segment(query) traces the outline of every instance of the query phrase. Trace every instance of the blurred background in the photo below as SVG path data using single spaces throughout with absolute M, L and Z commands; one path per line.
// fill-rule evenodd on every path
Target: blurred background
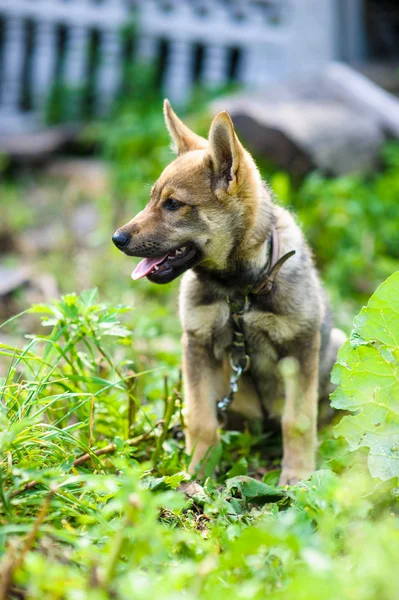
M 12 0 L 0 0 L 0 320 L 6 320 L 35 303 L 44 303 L 62 294 L 98 287 L 102 301 L 130 304 L 135 308 L 125 319 L 134 334 L 136 360 L 146 368 L 162 365 L 177 369 L 180 359 L 177 296 L 178 282 L 163 287 L 129 279 L 136 262 L 120 254 L 110 242 L 115 228 L 134 216 L 148 201 L 149 188 L 172 157 L 162 115 L 162 98 L 166 95 L 192 128 L 206 136 L 212 116 L 221 108 L 230 110 L 242 141 L 251 149 L 266 180 L 272 185 L 278 201 L 298 214 L 331 298 L 337 324 L 349 332 L 354 315 L 382 281 L 399 267 L 399 224 L 399 5 L 393 0 Z M 13 345 L 40 327 L 33 315 L 26 315 L 0 332 L 0 341 Z M 147 381 L 146 396 L 156 394 L 160 379 Z

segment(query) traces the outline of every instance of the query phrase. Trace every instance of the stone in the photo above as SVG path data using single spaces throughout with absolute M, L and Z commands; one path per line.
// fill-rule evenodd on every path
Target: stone
M 111 177 L 109 165 L 104 161 L 98 159 L 88 158 L 77 158 L 61 156 L 50 160 L 45 171 L 50 177 L 58 179 L 63 179 L 77 190 L 89 196 L 96 197 L 110 192 L 110 185 Z
M 260 93 L 245 93 L 219 99 L 212 106 L 212 111 L 227 110 L 231 115 L 239 134 L 250 150 L 266 157 L 278 167 L 289 171 L 294 175 L 301 177 L 315 168 L 332 175 L 342 175 L 348 173 L 367 171 L 377 166 L 380 149 L 387 137 L 399 137 L 399 102 L 395 97 L 381 89 L 365 77 L 349 67 L 332 62 L 315 76 L 294 82 L 275 85 Z
M 28 228 L 21 232 L 18 237 L 18 249 L 20 253 L 28 258 L 40 254 L 46 254 L 56 250 L 60 251 L 65 245 L 66 234 L 65 229 L 62 224 L 53 222 L 36 228 Z
M 0 133 L 0 154 L 6 154 L 11 160 L 19 162 L 38 163 L 61 149 L 76 139 L 81 129 L 79 125 L 66 125 L 37 130 L 27 130 L 26 132 L 8 133 Z
M 29 270 L 26 268 L 21 266 L 13 268 L 4 266 L 5 265 L 0 264 L 0 298 L 5 297 L 26 285 L 30 279 Z
M 388 92 L 365 76 L 346 65 L 339 63 L 332 63 L 325 68 L 322 74 L 326 88 L 331 90 L 338 99 L 350 106 L 355 110 L 358 109 L 371 118 L 377 121 L 383 129 L 389 136 L 399 138 L 399 101 L 396 96 Z

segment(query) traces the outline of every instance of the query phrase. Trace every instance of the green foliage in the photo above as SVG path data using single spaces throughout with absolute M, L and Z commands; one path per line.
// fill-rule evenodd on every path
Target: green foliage
M 162 104 L 160 98 L 157 103 L 151 103 L 146 111 L 132 110 L 132 106 L 124 105 L 111 121 L 97 126 L 92 132 L 102 143 L 104 155 L 113 167 L 113 185 L 118 196 L 132 199 L 135 203 L 129 210 L 138 210 L 148 201 L 149 187 L 158 177 L 165 165 L 171 158 L 171 154 L 168 148 L 169 140 L 164 124 L 161 110 Z
M 339 385 L 332 397 L 332 405 L 336 408 L 354 412 L 354 416 L 344 416 L 335 429 L 336 435 L 344 436 L 353 450 L 366 446 L 369 450 L 368 462 L 371 474 L 384 480 L 399 476 L 399 270 L 379 287 L 368 303 L 355 320 L 352 336 L 341 349 L 333 373 L 333 381 Z
M 292 207 L 302 225 L 335 305 L 339 321 L 348 328 L 357 304 L 365 302 L 379 284 L 399 267 L 399 238 L 397 234 L 399 219 L 399 144 L 391 141 L 383 150 L 384 170 L 370 175 L 350 175 L 329 179 L 318 173 L 312 173 L 298 188 L 294 187 L 288 175 L 283 173 L 265 174 L 278 198 L 284 205 Z
M 86 87 L 74 87 L 63 84 L 59 81 L 54 84 L 51 90 L 49 97 L 46 103 L 44 119 L 45 123 L 49 125 L 58 125 L 61 123 L 77 123 L 81 121 L 83 112 L 82 107 L 82 100 L 87 93 Z
M 0 544 L 2 585 L 10 598 L 23 596 L 39 600 L 108 600 L 167 598 L 218 599 L 225 594 L 236 600 L 252 599 L 361 600 L 396 600 L 398 583 L 398 496 L 393 479 L 382 484 L 371 478 L 361 456 L 324 450 L 324 463 L 348 465 L 339 476 L 328 467 L 315 473 L 310 480 L 288 489 L 276 488 L 278 471 L 272 470 L 260 476 L 258 467 L 267 463 L 257 449 L 257 443 L 265 448 L 265 437 L 244 432 L 223 432 L 213 468 L 214 476 L 199 483 L 190 482 L 181 434 L 182 420 L 179 381 L 171 388 L 169 377 L 164 384 L 164 420 L 160 421 L 153 401 L 138 393 L 137 381 L 150 375 L 136 371 L 136 330 L 129 334 L 121 319 L 129 315 L 124 306 L 116 307 L 101 303 L 95 290 L 68 295 L 51 304 L 35 306 L 28 312 L 50 330 L 48 335 L 29 336 L 25 349 L 0 344 L 0 356 L 10 365 L 1 386 L 0 483 Z M 389 314 L 397 309 L 398 273 L 381 286 L 357 320 L 352 342 L 342 353 L 337 372 L 350 371 L 352 388 L 347 392 L 345 374 L 337 397 L 356 408 L 367 406 L 360 386 L 359 402 L 351 396 L 357 392 L 356 379 L 365 376 L 353 358 L 358 350 L 373 349 L 388 363 L 397 357 L 397 322 Z M 375 374 L 368 388 L 382 394 L 386 378 Z M 381 434 L 396 425 L 381 420 Z
M 31 478 L 29 466 L 41 457 L 51 469 L 55 464 L 63 469 L 71 466 L 76 452 L 90 452 L 88 445 L 93 433 L 91 425 L 86 422 L 96 414 L 96 431 L 100 438 L 107 434 L 108 427 L 119 423 L 121 418 L 128 410 L 129 402 L 134 402 L 133 372 L 126 368 L 132 366 L 124 362 L 115 366 L 109 351 L 116 343 L 126 344 L 131 335 L 120 322 L 119 316 L 126 311 L 126 307 L 108 307 L 98 302 L 95 289 L 84 293 L 79 297 L 72 293 L 51 305 L 35 306 L 28 312 L 35 314 L 44 314 L 43 325 L 52 328 L 48 336 L 33 336 L 24 350 L 4 344 L 0 344 L 0 355 L 10 359 L 8 373 L 2 386 L 3 409 L 1 413 L 3 434 L 0 439 L 0 449 L 3 456 L 12 451 L 16 443 L 25 452 L 20 457 L 22 470 L 17 470 L 16 487 Z M 36 442 L 33 449 L 29 437 L 33 431 Z M 54 442 L 60 435 L 63 440 L 64 448 Z

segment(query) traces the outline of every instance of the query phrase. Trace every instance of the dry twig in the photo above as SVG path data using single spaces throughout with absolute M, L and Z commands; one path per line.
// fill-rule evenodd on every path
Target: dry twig
M 109 444 L 109 445 L 91 452 L 83 454 L 74 461 L 72 466 L 75 467 L 79 466 L 86 462 L 93 457 L 93 455 L 97 456 L 97 457 L 114 453 L 117 449 L 116 444 Z M 126 440 L 125 444 L 129 446 L 129 447 L 134 446 L 141 442 L 150 438 L 153 434 L 153 432 L 149 432 L 136 437 Z M 39 481 L 33 480 L 25 485 L 24 487 L 11 493 L 11 498 L 16 496 L 25 491 L 27 491 L 35 487 L 39 484 Z
M 13 555 L 9 550 L 4 559 L 0 582 L 0 600 L 8 600 L 14 572 L 22 566 L 26 553 L 32 548 L 37 536 L 39 529 L 47 514 L 50 506 L 51 499 L 55 492 L 55 490 L 51 490 L 47 495 L 30 531 L 24 538 L 22 547 L 19 553 L 15 553 L 15 548 L 12 549 Z

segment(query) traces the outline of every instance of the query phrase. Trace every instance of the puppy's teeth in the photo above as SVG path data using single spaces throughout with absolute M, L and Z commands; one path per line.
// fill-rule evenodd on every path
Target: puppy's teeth
M 178 255 L 182 254 L 182 250 L 176 250 L 175 254 Z
M 159 270 L 159 266 L 155 266 L 153 270 L 154 271 L 155 271 Z

